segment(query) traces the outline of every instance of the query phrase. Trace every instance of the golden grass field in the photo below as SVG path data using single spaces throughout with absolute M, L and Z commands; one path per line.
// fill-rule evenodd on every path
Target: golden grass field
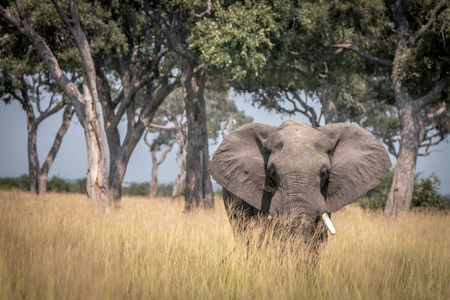
M 246 247 L 234 240 L 221 200 L 216 198 L 217 208 L 213 211 L 185 214 L 183 202 L 166 199 L 152 199 L 136 197 L 124 197 L 120 208 L 113 209 L 107 214 L 94 210 L 83 195 L 50 194 L 43 196 L 34 196 L 18 191 L 0 191 L 0 299 L 217 299 L 450 299 L 450 215 L 438 212 L 413 212 L 394 221 L 386 221 L 382 214 L 366 212 L 354 205 L 332 215 L 337 232 L 321 249 L 315 265 L 302 252 L 278 251 L 284 246 L 275 241 L 264 249 L 253 246 Z

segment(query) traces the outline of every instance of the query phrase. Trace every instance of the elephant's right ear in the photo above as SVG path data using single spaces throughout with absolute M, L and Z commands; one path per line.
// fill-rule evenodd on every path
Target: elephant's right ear
M 256 208 L 261 209 L 263 201 L 265 182 L 266 178 L 265 163 L 266 154 L 264 149 L 264 145 L 269 135 L 275 131 L 278 127 L 257 123 L 253 123 L 242 126 L 231 133 L 224 139 L 214 155 L 208 167 L 208 171 L 213 178 L 224 188 Z

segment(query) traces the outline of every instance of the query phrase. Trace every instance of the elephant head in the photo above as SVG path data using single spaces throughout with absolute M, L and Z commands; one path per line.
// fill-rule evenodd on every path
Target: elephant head
M 275 217 L 281 215 L 288 215 L 296 212 L 315 221 L 316 226 L 321 218 L 330 231 L 334 235 L 334 228 L 328 215 L 353 202 L 368 190 L 377 185 L 385 176 L 391 166 L 390 160 L 386 150 L 378 141 L 365 130 L 356 125 L 343 123 L 331 124 L 315 129 L 307 125 L 293 121 L 286 121 L 278 127 L 255 123 L 242 126 L 225 138 L 217 150 L 209 166 L 209 171 L 212 176 L 223 188 L 252 206 Z

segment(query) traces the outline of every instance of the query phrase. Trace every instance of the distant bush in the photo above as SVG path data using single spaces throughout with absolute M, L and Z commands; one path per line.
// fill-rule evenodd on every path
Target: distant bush
M 12 189 L 29 190 L 29 177 L 26 173 L 20 177 L 12 178 L 13 177 L 4 178 L 0 178 L 0 188 L 5 189 Z
M 87 178 L 85 177 L 80 179 L 79 179 L 75 182 L 77 183 L 72 184 L 72 193 L 87 194 L 87 190 L 86 186 L 87 182 Z
M 169 184 L 162 184 L 158 185 L 157 193 L 157 197 L 171 197 L 172 195 L 173 188 L 173 184 L 171 183 L 167 183 Z
M 47 183 L 47 191 L 51 192 L 68 193 L 72 192 L 73 188 L 72 184 L 61 178 L 57 176 L 53 176 Z
M 426 178 L 419 178 L 419 174 L 416 174 L 415 179 L 412 203 L 411 204 L 411 208 L 423 207 L 425 208 L 448 209 L 450 200 L 439 194 L 438 190 L 440 185 L 439 179 L 433 174 Z M 357 201 L 362 208 L 372 210 L 384 209 L 386 204 L 390 189 L 393 180 L 394 170 L 390 170 L 386 176 L 379 185 L 370 190 L 364 195 L 360 197 Z
M 122 193 L 123 195 L 136 196 L 148 196 L 149 192 L 149 183 L 144 183 L 136 184 L 138 183 L 134 183 L 129 186 L 125 187 L 122 188 Z

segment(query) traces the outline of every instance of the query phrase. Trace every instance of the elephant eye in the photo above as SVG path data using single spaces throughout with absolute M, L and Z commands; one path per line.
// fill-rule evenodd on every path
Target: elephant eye
M 273 177 L 275 174 L 275 169 L 273 168 L 271 168 L 269 172 L 269 177 Z
M 320 175 L 322 179 L 322 180 L 327 179 L 329 175 L 329 170 L 326 168 L 322 168 L 321 173 L 320 171 Z

